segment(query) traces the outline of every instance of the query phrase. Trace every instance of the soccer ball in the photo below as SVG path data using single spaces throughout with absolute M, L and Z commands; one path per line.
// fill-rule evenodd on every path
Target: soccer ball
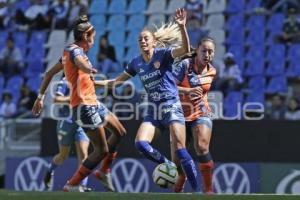
M 166 163 L 162 163 L 157 166 L 156 167 L 153 172 L 152 176 L 154 183 L 163 188 L 171 188 L 176 182 L 178 175 L 177 169 L 176 167 Z

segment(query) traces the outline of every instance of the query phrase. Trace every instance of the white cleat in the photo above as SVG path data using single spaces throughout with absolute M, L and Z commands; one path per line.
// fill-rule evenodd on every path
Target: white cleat
M 100 170 L 95 170 L 94 173 L 95 176 L 102 184 L 108 191 L 113 192 L 115 191 L 115 189 L 112 183 L 111 173 L 109 172 L 110 173 L 105 173 Z
M 69 184 L 69 182 L 66 183 L 68 184 L 64 185 L 63 190 L 65 192 L 85 192 L 84 189 L 81 185 L 74 185 L 74 186 Z

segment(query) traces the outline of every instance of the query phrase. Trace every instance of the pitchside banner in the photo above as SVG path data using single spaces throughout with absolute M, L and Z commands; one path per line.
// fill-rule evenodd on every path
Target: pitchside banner
M 261 175 L 262 179 L 261 190 L 264 193 L 291 194 L 300 194 L 300 165 L 298 164 L 263 164 L 261 170 Z
M 112 170 L 113 184 L 118 192 L 172 192 L 171 189 L 163 189 L 154 184 L 152 180 L 152 172 L 156 165 L 156 164 L 148 160 L 144 159 L 123 158 L 117 160 L 114 164 Z M 8 158 L 6 161 L 5 188 L 10 190 L 31 191 L 44 191 L 45 187 L 43 183 L 43 178 L 47 168 L 50 158 L 32 157 L 27 158 Z M 259 192 L 259 164 L 220 163 L 218 163 L 215 167 L 213 179 L 214 179 L 214 187 L 217 193 L 255 193 Z M 61 166 L 56 169 L 54 177 L 54 183 L 51 190 L 61 190 L 67 179 L 71 178 L 77 167 L 77 159 L 72 158 L 65 161 Z M 92 175 L 89 176 L 88 186 L 92 188 L 95 191 L 105 191 L 100 182 Z M 190 184 L 186 182 L 185 192 L 191 192 Z M 199 184 L 201 184 L 200 175 L 198 170 Z

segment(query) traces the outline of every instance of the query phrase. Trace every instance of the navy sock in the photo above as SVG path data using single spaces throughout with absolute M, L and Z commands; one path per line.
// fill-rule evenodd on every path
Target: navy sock
M 198 161 L 201 163 L 207 163 L 212 160 L 212 157 L 210 153 L 208 152 L 209 153 L 199 156 L 198 157 Z
M 150 142 L 144 141 L 137 141 L 136 143 L 135 141 L 135 146 L 144 156 L 150 160 L 159 164 L 162 163 L 168 162 L 170 161 L 157 150 L 152 147 L 149 143 Z
M 191 186 L 194 191 L 198 191 L 199 189 L 197 181 L 197 174 L 196 167 L 193 160 L 192 159 L 190 155 L 187 151 L 186 148 L 184 148 L 176 150 L 176 154 L 180 161 L 183 169 Z

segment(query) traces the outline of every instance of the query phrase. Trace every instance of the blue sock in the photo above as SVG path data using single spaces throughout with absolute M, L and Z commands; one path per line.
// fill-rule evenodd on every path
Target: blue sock
M 52 160 L 48 167 L 48 172 L 53 173 L 54 171 L 58 166 L 59 165 L 56 165 Z
M 85 177 L 80 183 L 80 185 L 86 187 L 88 182 L 88 177 Z
M 199 191 L 199 189 L 197 181 L 197 174 L 196 167 L 193 160 L 192 159 L 190 155 L 187 151 L 186 148 L 184 148 L 176 150 L 176 154 L 180 161 L 183 169 L 191 186 L 194 191 Z
M 159 164 L 167 162 L 167 163 L 171 162 L 157 150 L 152 147 L 149 143 L 150 142 L 144 141 L 137 141 L 136 143 L 135 141 L 135 146 L 144 156 L 150 160 Z

